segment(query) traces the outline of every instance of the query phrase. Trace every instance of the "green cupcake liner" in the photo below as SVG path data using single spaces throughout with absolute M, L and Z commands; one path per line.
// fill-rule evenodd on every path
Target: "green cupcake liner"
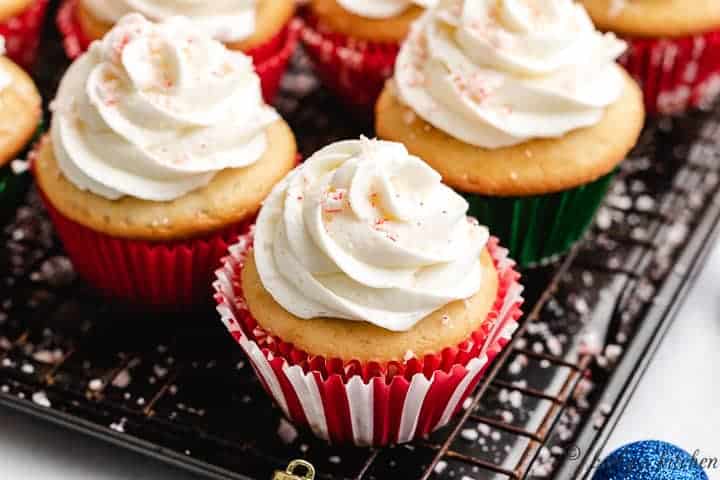
M 521 267 L 533 266 L 550 261 L 555 257 L 568 251 L 573 244 L 579 240 L 590 225 L 615 175 L 613 172 L 591 183 L 572 189 L 551 194 L 522 197 L 491 197 L 469 194 L 464 194 L 470 205 L 469 214 L 477 218 L 481 224 L 488 226 L 492 234 L 500 238 L 503 246 L 509 248 L 511 255 Z

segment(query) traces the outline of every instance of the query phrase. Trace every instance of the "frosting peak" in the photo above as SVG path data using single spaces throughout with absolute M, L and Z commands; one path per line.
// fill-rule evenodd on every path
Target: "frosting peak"
M 209 35 L 222 42 L 234 42 L 243 40 L 254 33 L 257 4 L 257 0 L 110 0 L 83 0 L 83 6 L 95 17 L 109 24 L 113 24 L 128 13 L 137 12 L 155 21 L 161 21 L 176 16 L 184 16 L 189 18 Z
M 440 0 L 438 7 L 429 11 L 419 20 L 398 56 L 395 83 L 398 97 L 429 123 L 464 142 L 487 148 L 505 147 L 537 138 L 559 137 L 574 129 L 593 125 L 601 120 L 605 108 L 620 98 L 625 81 L 614 61 L 627 47 L 612 34 L 602 34 L 596 30 L 584 8 L 572 0 Z
M 424 317 L 452 301 L 469 298 L 479 290 L 482 273 L 480 254 L 488 239 L 488 230 L 467 217 L 468 204 L 463 198 L 441 183 L 440 175 L 397 143 L 361 139 L 336 143 L 319 151 L 276 186 L 261 210 L 256 224 L 255 257 L 260 278 L 265 288 L 284 309 L 301 318 L 329 317 L 368 322 L 393 331 L 407 330 Z
M 159 24 L 150 23 L 138 14 L 131 14 L 121 20 L 102 41 L 94 42 L 89 51 L 73 64 L 64 77 L 57 95 L 52 126 L 54 153 L 65 176 L 78 187 L 110 199 L 128 195 L 147 200 L 160 201 L 172 200 L 209 183 L 216 173 L 226 168 L 239 168 L 255 163 L 267 148 L 266 127 L 278 118 L 277 114 L 263 103 L 259 81 L 249 57 L 229 50 L 194 27 L 187 19 L 176 17 Z
M 376 19 L 385 19 L 394 17 L 400 15 L 414 5 L 426 8 L 431 8 L 436 4 L 438 0 L 337 0 L 340 5 L 346 10 L 359 16 Z

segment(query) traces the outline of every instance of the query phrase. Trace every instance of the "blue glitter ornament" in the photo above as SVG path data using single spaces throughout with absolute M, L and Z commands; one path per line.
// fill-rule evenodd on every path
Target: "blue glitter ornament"
M 592 480 L 708 480 L 708 476 L 695 458 L 685 451 L 671 444 L 660 441 L 641 441 L 624 446 L 616 450 L 604 460 L 595 473 Z

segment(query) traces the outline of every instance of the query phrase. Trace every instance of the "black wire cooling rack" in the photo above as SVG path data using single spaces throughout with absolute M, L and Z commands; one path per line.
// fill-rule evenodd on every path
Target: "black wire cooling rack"
M 720 216 L 720 110 L 711 110 L 649 123 L 637 148 L 623 165 L 591 232 L 566 258 L 552 265 L 524 272 L 528 313 L 509 347 L 503 351 L 455 421 L 423 441 L 384 449 L 331 447 L 287 423 L 266 396 L 241 353 L 212 310 L 183 316 L 162 316 L 132 312 L 98 299 L 76 276 L 61 249 L 34 191 L 3 230 L 0 251 L 0 403 L 214 478 L 265 480 L 296 457 L 311 461 L 321 479 L 571 479 L 588 477 L 596 458 L 673 317 L 715 236 Z M 373 133 L 370 124 L 354 118 L 321 89 L 301 53 L 295 59 L 276 104 L 295 129 L 305 155 L 334 139 Z M 56 34 L 49 23 L 37 79 L 49 99 L 65 64 Z

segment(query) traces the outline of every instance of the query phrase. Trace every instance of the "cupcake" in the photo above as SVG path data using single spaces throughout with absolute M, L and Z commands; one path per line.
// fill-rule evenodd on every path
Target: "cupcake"
M 660 1 L 638 0 L 580 0 L 585 6 L 596 25 L 602 30 L 615 32 L 629 43 L 628 51 L 621 59 L 621 63 L 640 83 L 643 90 L 647 112 L 655 114 L 678 114 L 695 107 L 708 107 L 720 94 L 720 2 L 716 0 L 666 0 Z
M 27 147 L 33 138 L 41 122 L 41 98 L 35 85 L 30 77 L 16 63 L 4 56 L 4 39 L 0 36 L 0 103 L 3 107 L 0 111 L 0 176 L 0 217 L 5 218 L 7 214 L 11 213 L 14 206 L 21 197 L 28 183 L 28 176 L 24 172 L 26 168 L 23 162 L 14 162 L 21 154 L 25 153 Z
M 162 0 L 65 0 L 58 15 L 58 25 L 64 36 L 65 51 L 70 58 L 75 58 L 87 49 L 91 42 L 102 38 L 122 16 L 132 12 L 141 13 L 151 20 L 160 21 L 175 16 L 187 16 L 208 34 L 231 49 L 245 52 L 253 58 L 257 72 L 261 79 L 265 99 L 270 102 L 277 92 L 281 78 L 287 67 L 297 42 L 298 29 L 292 22 L 295 9 L 295 0 L 228 0 L 224 1 L 186 0 L 182 1 Z
M 336 143 L 319 151 L 276 186 L 260 211 L 255 228 L 230 249 L 214 285 L 222 321 L 250 359 L 264 386 L 288 418 L 329 442 L 362 445 L 383 445 L 410 441 L 445 425 L 477 383 L 488 365 L 509 340 L 519 318 L 522 288 L 506 252 L 482 225 L 467 216 L 468 204 L 463 198 L 441 183 L 441 176 L 399 144 L 363 139 Z
M 302 40 L 315 65 L 317 72 L 325 84 L 350 106 L 371 110 L 385 82 L 392 74 L 400 43 L 406 38 L 411 25 L 427 7 L 431 7 L 438 0 L 310 0 L 302 33 Z
M 52 131 L 36 148 L 33 168 L 39 188 L 59 236 L 79 273 L 98 290 L 136 305 L 166 309 L 183 308 L 211 300 L 208 283 L 228 245 L 251 225 L 263 199 L 296 163 L 296 144 L 291 130 L 273 109 L 263 103 L 259 80 L 247 55 L 229 50 L 184 17 L 176 17 L 155 25 L 138 14 L 129 14 L 71 65 L 61 82 L 53 107 Z
M 49 1 L 45 0 L 0 0 L 0 36 L 5 37 L 8 57 L 24 68 L 29 70 L 34 64 L 37 56 L 41 32 Z
M 583 8 L 570 0 L 554 0 L 533 5 L 520 0 L 474 1 L 442 0 L 437 8 L 424 14 L 399 54 L 394 78 L 387 83 L 376 107 L 376 126 L 379 137 L 407 144 L 408 149 L 442 174 L 444 181 L 467 197 L 473 214 L 507 245 L 515 259 L 523 266 L 545 261 L 566 251 L 582 234 L 590 223 L 618 164 L 636 143 L 644 121 L 642 94 L 635 82 L 614 60 L 623 53 L 626 45 L 612 34 L 598 34 Z

